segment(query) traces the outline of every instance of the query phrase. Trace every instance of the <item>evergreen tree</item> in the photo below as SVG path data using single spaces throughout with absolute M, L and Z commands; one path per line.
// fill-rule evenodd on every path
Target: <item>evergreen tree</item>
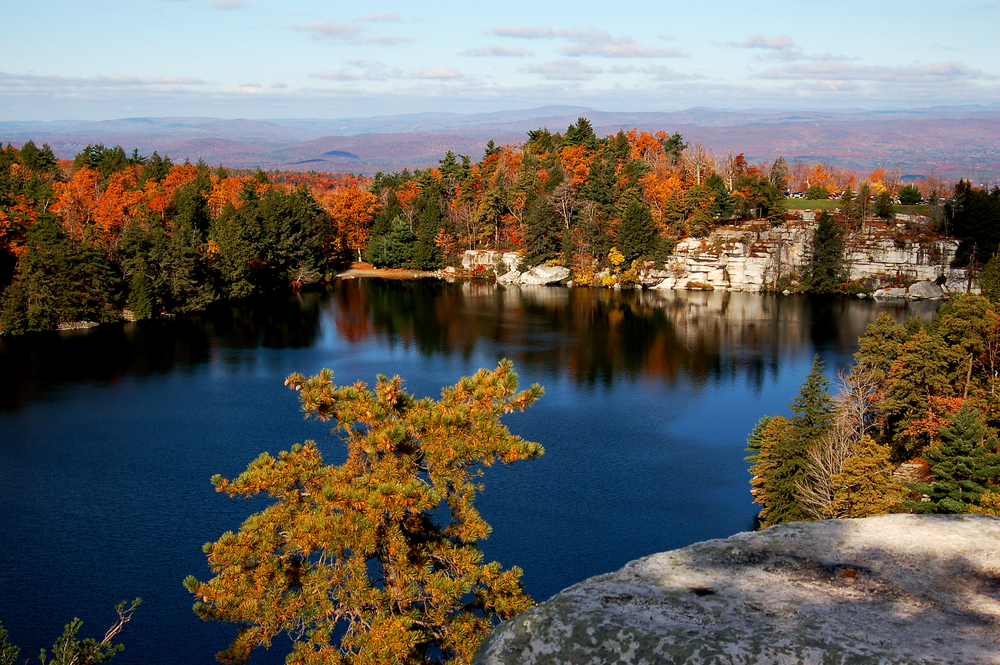
M 561 231 L 560 220 L 542 196 L 538 196 L 529 203 L 525 215 L 526 232 L 525 243 L 527 250 L 521 259 L 521 265 L 529 267 L 541 264 L 558 256 L 560 249 Z
M 867 325 L 865 334 L 859 339 L 859 350 L 854 356 L 858 365 L 871 372 L 880 386 L 884 386 L 889 376 L 893 363 L 900 354 L 902 345 L 908 340 L 909 336 L 905 328 L 897 323 L 887 312 L 881 312 L 875 322 Z
M 713 198 L 710 208 L 712 215 L 717 222 L 723 222 L 732 218 L 734 213 L 734 207 L 730 193 L 726 187 L 724 179 L 717 173 L 712 173 L 705 181 L 705 188 L 709 190 Z
M 169 308 L 178 311 L 200 310 L 213 301 L 216 296 L 213 286 L 213 273 L 210 266 L 210 252 L 206 251 L 206 235 L 210 225 L 210 217 L 205 192 L 212 190 L 206 169 L 194 182 L 179 189 L 174 195 L 171 205 L 171 229 L 164 269 L 167 285 Z
M 758 462 L 761 448 L 764 440 L 764 433 L 774 416 L 763 416 L 754 428 L 748 437 L 747 442 L 747 447 L 745 450 L 751 454 L 744 458 L 748 463 L 755 464 Z
M 647 255 L 651 250 L 656 231 L 652 215 L 648 207 L 637 200 L 633 200 L 629 205 L 618 228 L 616 246 L 622 253 L 626 262 L 630 264 L 635 260 Z
M 907 483 L 909 488 L 920 494 L 929 496 L 930 501 L 909 501 L 905 503 L 906 507 L 920 513 L 967 513 L 1000 478 L 1000 454 L 996 453 L 997 437 L 985 424 L 979 411 L 966 404 L 958 412 L 948 418 L 948 424 L 940 429 L 940 443 L 927 449 L 924 455 L 936 479 L 930 483 Z
M 807 473 L 807 451 L 811 446 L 816 445 L 833 423 L 834 404 L 829 392 L 829 381 L 823 373 L 823 364 L 816 355 L 811 369 L 790 407 L 795 415 L 791 420 L 776 415 L 767 422 L 760 421 L 748 441 L 751 450 L 756 445 L 758 452 L 747 459 L 756 463 L 751 471 L 754 477 L 751 482 L 755 502 L 764 505 L 759 518 L 762 526 L 770 526 L 779 523 L 811 519 L 811 514 L 796 497 L 797 487 L 803 483 Z
M 919 188 L 912 184 L 909 184 L 900 189 L 899 194 L 899 200 L 901 205 L 914 205 L 919 203 L 922 198 Z
M 762 527 L 793 521 L 807 520 L 811 517 L 795 497 L 797 479 L 801 475 L 804 462 L 804 454 L 800 446 L 791 423 L 780 414 L 771 418 L 759 433 L 760 440 L 759 451 L 754 457 L 755 463 L 751 470 L 751 493 L 755 502 L 763 506 L 758 518 Z
M 254 223 L 253 214 L 248 208 L 253 208 L 253 201 L 247 202 L 238 210 L 229 203 L 212 223 L 209 236 L 225 295 L 231 298 L 243 298 L 252 295 L 255 291 L 251 273 L 252 264 L 258 253 L 259 227 Z
M 889 221 L 894 217 L 894 208 L 892 196 L 888 191 L 883 190 L 876 198 L 873 210 L 875 215 Z
M 797 438 L 800 442 L 807 443 L 818 440 L 832 424 L 835 408 L 834 402 L 829 390 L 830 382 L 824 373 L 824 364 L 816 354 L 810 371 L 805 380 L 800 386 L 798 394 L 789 406 L 795 415 L 791 420 Z
M 169 241 L 161 220 L 154 218 L 147 224 L 136 221 L 127 226 L 119 242 L 118 251 L 119 263 L 128 282 L 127 306 L 139 320 L 151 318 L 163 310 L 168 294 L 168 277 L 165 270 L 168 264 Z
M 417 220 L 416 229 L 416 241 L 413 247 L 413 256 L 412 261 L 413 267 L 419 270 L 433 270 L 441 267 L 443 263 L 441 252 L 435 242 L 437 235 L 441 228 L 441 215 L 437 200 L 432 200 L 424 208 Z
M 511 434 L 500 421 L 501 415 L 526 409 L 543 393 L 538 385 L 519 393 L 510 361 L 501 361 L 494 371 L 483 370 L 443 390 L 440 400 L 414 398 L 403 390 L 401 378 L 380 376 L 373 391 L 362 383 L 335 387 L 329 369 L 311 378 L 291 374 L 285 383 L 299 393 L 305 415 L 334 421 L 349 450 L 342 465 L 325 464 L 315 442 L 298 445 L 274 458 L 264 452 L 235 480 L 211 479 L 219 492 L 246 497 L 267 493 L 274 499 L 270 506 L 248 518 L 237 533 L 229 532 L 204 547 L 214 577 L 203 583 L 189 576 L 184 584 L 197 599 L 195 611 L 202 619 L 237 623 L 241 628 L 229 648 L 217 656 L 222 662 L 244 662 L 256 647 L 268 647 L 276 636 L 286 632 L 293 642 L 289 663 L 467 663 L 496 623 L 533 606 L 521 587 L 519 568 L 504 570 L 498 562 L 484 563 L 478 544 L 491 530 L 472 503 L 480 487 L 477 469 L 498 462 L 510 463 L 543 455 L 542 446 Z
M 982 295 L 994 303 L 1000 302 L 1000 254 L 994 253 L 981 272 L 979 276 L 979 282 Z
M 841 196 L 839 208 L 846 218 L 853 223 L 860 223 L 861 219 L 861 209 L 856 196 L 850 186 L 846 187 Z
M 118 318 L 119 278 L 103 251 L 86 241 L 76 242 L 67 237 L 58 219 L 50 214 L 43 214 L 28 233 L 27 250 L 20 259 L 14 281 L 4 292 L 3 313 L 0 317 L 0 327 L 8 334 L 56 328 L 58 324 L 81 321 L 104 322 Z
M 103 639 L 99 642 L 92 638 L 79 639 L 77 635 L 83 624 L 79 617 L 64 626 L 63 634 L 54 643 L 51 654 L 42 648 L 39 658 L 41 665 L 89 665 L 111 661 L 116 654 L 124 649 L 124 645 L 113 642 L 131 618 L 142 599 L 138 598 L 126 609 L 126 602 L 122 602 L 115 608 L 118 618 L 107 631 Z M 16 665 L 21 648 L 7 642 L 8 634 L 0 623 L 0 665 Z M 26 659 L 25 663 L 31 662 Z
M 803 284 L 807 291 L 815 293 L 832 293 L 838 291 L 846 278 L 846 272 L 844 264 L 844 242 L 842 229 L 827 211 L 823 211 L 818 218 L 818 224 L 814 232 L 806 274 Z
M 413 234 L 406 221 L 398 217 L 392 222 L 388 233 L 372 238 L 368 247 L 368 257 L 372 264 L 377 267 L 398 268 L 411 261 L 417 237 Z

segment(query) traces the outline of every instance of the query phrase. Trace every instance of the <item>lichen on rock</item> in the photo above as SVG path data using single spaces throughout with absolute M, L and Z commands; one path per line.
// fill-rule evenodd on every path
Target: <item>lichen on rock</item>
M 500 625 L 483 644 L 472 662 L 484 665 L 588 663 L 789 664 L 920 663 L 1000 663 L 1000 518 L 981 516 L 888 515 L 864 519 L 792 523 L 706 542 L 633 561 L 619 571 L 586 580 Z

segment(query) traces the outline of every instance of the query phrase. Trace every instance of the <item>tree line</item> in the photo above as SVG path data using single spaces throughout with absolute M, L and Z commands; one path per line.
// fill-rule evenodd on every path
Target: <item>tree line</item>
M 163 313 L 198 310 L 219 299 L 244 297 L 276 289 L 288 288 L 329 276 L 348 257 L 375 206 L 375 197 L 364 189 L 368 182 L 351 176 L 313 178 L 310 186 L 272 182 L 267 173 L 242 174 L 197 163 L 175 164 L 167 157 L 126 154 L 120 147 L 88 146 L 71 162 L 58 163 L 48 145 L 38 149 L 30 140 L 19 151 L 10 146 L 0 152 L 0 279 L 5 287 L 1 303 L 0 328 L 7 333 L 51 329 L 61 324 L 79 321 L 103 322 L 119 319 L 124 306 L 139 320 Z
M 680 238 L 706 236 L 716 227 L 749 219 L 785 221 L 785 192 L 798 185 L 843 187 L 839 209 L 813 246 L 821 249 L 804 274 L 805 290 L 834 292 L 844 287 L 843 261 L 827 250 L 872 213 L 891 218 L 893 207 L 886 197 L 906 194 L 897 177 L 881 168 L 861 179 L 822 165 L 788 164 L 784 158 L 751 166 L 741 154 L 717 159 L 699 144 L 690 147 L 678 133 L 630 131 L 600 138 L 584 117 L 561 132 L 531 130 L 522 146 L 487 144 L 481 161 L 448 152 L 436 167 L 363 178 L 350 175 L 242 172 L 187 163 L 175 164 L 168 158 L 90 144 L 71 161 L 56 160 L 49 146 L 0 149 L 0 288 L 0 330 L 9 333 L 48 329 L 77 321 L 103 322 L 117 319 L 125 307 L 136 319 L 200 309 L 219 299 L 239 298 L 327 279 L 351 260 L 367 260 L 378 266 L 432 270 L 459 263 L 465 249 L 517 250 L 525 267 L 550 262 L 571 267 L 577 284 L 590 284 L 604 267 L 619 270 L 666 260 Z M 939 229 L 962 237 L 959 262 L 983 263 L 1000 243 L 1000 189 L 988 192 L 961 181 L 939 216 Z
M 834 396 L 818 356 L 790 407 L 791 415 L 764 416 L 748 437 L 754 501 L 762 505 L 760 521 L 763 526 L 798 520 L 863 517 L 891 512 L 1000 514 L 1000 453 L 995 435 L 1000 424 L 1000 307 L 994 296 L 964 295 L 948 301 L 926 325 L 915 318 L 899 325 L 885 312 L 867 328 L 851 370 L 838 377 L 839 389 Z

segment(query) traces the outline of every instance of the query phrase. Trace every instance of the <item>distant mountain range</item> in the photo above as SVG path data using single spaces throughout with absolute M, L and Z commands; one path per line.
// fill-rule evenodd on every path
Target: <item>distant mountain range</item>
M 700 142 L 720 157 L 728 152 L 743 153 L 750 164 L 777 158 L 815 162 L 867 172 L 881 165 L 911 176 L 935 175 L 947 179 L 967 178 L 979 183 L 1000 183 L 1000 104 L 985 106 L 954 106 L 878 111 L 723 111 L 704 107 L 675 112 L 608 113 L 582 107 L 556 106 L 482 114 L 426 113 L 365 118 L 260 120 L 204 118 L 131 118 L 104 121 L 0 122 L 0 141 L 18 146 L 28 139 L 49 144 L 59 158 L 71 158 L 88 144 L 120 145 L 128 152 L 135 148 L 145 155 L 156 151 L 177 161 L 202 159 L 210 164 L 241 168 L 331 171 L 371 174 L 435 166 L 448 150 L 479 159 L 488 140 L 498 144 L 523 143 L 529 130 L 545 127 L 560 132 L 580 117 L 589 118 L 599 136 L 633 128 L 682 134 L 690 145 Z

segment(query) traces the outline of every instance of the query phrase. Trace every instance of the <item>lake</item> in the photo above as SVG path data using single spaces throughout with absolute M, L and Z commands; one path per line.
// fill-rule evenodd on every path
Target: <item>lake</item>
M 120 638 L 127 648 L 113 662 L 124 664 L 210 663 L 236 632 L 234 626 L 201 623 L 181 582 L 185 576 L 210 577 L 201 545 L 233 529 L 264 500 L 234 500 L 215 493 L 208 479 L 216 473 L 234 477 L 263 450 L 276 453 L 308 438 L 319 441 L 327 461 L 340 462 L 345 454 L 324 423 L 302 420 L 295 394 L 282 385 L 286 375 L 332 368 L 337 383 L 374 382 L 377 374 L 401 374 L 409 391 L 423 397 L 505 357 L 513 361 L 524 388 L 537 381 L 546 393 L 529 411 L 504 418 L 511 431 L 546 447 L 542 459 L 487 469 L 477 504 L 494 533 L 482 546 L 488 559 L 523 567 L 525 589 L 538 601 L 590 576 L 615 570 L 634 558 L 751 529 L 758 509 L 751 502 L 745 437 L 763 414 L 784 413 L 818 352 L 830 376 L 849 365 L 865 326 L 885 310 L 898 319 L 932 316 L 937 303 L 896 303 L 714 292 L 624 291 L 535 287 L 514 290 L 484 284 L 366 279 L 340 281 L 326 291 L 219 306 L 199 315 L 0 340 L 0 619 L 26 659 L 49 647 L 74 615 L 85 621 L 81 636 L 103 637 L 119 601 L 141 596 L 144 602 Z M 289 642 L 281 641 L 251 662 L 282 662 Z

